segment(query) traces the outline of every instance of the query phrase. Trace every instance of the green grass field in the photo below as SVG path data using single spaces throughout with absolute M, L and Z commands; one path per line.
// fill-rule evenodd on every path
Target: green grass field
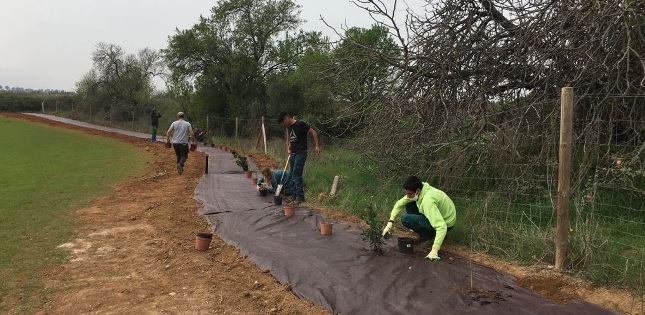
M 145 172 L 152 157 L 144 151 L 109 138 L 88 135 L 75 131 L 55 128 L 0 116 L 0 213 L 0 314 L 3 310 L 3 300 L 10 295 L 14 298 L 18 295 L 24 311 L 39 307 L 45 300 L 47 292 L 43 289 L 42 271 L 49 267 L 66 261 L 67 253 L 56 247 L 74 238 L 76 210 L 86 206 L 98 196 L 110 194 L 117 183 Z

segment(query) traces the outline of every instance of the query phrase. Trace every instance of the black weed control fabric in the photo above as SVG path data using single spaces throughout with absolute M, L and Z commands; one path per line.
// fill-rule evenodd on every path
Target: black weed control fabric
M 211 148 L 200 148 L 209 154 L 209 174 L 202 177 L 195 191 L 195 198 L 205 206 L 199 211 L 226 242 L 239 248 L 242 255 L 246 255 L 261 268 L 268 269 L 279 282 L 291 284 L 293 293 L 340 314 L 617 314 L 612 311 L 584 302 L 575 301 L 565 305 L 553 304 L 536 294 L 516 285 L 514 277 L 444 251 L 442 262 L 433 262 L 423 259 L 425 251 L 409 255 L 398 253 L 394 241 L 388 242 L 386 254 L 382 256 L 371 255 L 362 239 L 360 227 L 350 223 L 336 222 L 332 236 L 320 236 L 319 225 L 323 218 L 317 211 L 303 207 L 297 208 L 295 216 L 286 218 L 281 206 L 274 206 L 272 196 L 261 197 L 250 182 L 241 172 L 231 154 Z
M 362 240 L 360 227 L 349 223 L 335 222 L 333 235 L 321 237 L 318 227 L 323 218 L 316 211 L 303 207 L 297 208 L 295 216 L 286 218 L 281 207 L 272 205 L 272 196 L 260 197 L 251 183 L 241 172 L 231 154 L 214 148 L 200 146 L 198 150 L 209 153 L 209 173 L 202 177 L 195 191 L 195 199 L 204 204 L 200 212 L 214 228 L 216 233 L 229 244 L 237 247 L 261 268 L 268 269 L 279 282 L 291 284 L 293 293 L 339 314 L 589 314 L 619 314 L 589 303 L 576 301 L 563 305 L 553 304 L 536 294 L 516 285 L 514 277 L 444 251 L 440 262 L 431 262 L 422 258 L 426 252 L 419 251 L 413 255 L 405 255 L 398 252 L 393 241 L 388 243 L 385 256 L 377 256 L 370 253 Z M 47 115 L 35 115 L 41 117 L 81 126 L 144 138 L 149 135 L 93 125 Z

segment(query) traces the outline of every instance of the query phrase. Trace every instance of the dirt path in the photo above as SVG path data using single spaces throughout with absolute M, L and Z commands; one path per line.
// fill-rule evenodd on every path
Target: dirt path
M 194 189 L 203 172 L 204 154 L 191 152 L 183 176 L 176 175 L 174 153 L 159 143 L 67 125 L 30 116 L 12 114 L 7 116 L 17 117 L 60 127 L 81 130 L 87 133 L 113 137 L 146 150 L 155 156 L 153 171 L 119 186 L 112 195 L 100 198 L 89 208 L 78 210 L 79 218 L 76 240 L 61 246 L 72 251 L 69 263 L 45 272 L 46 286 L 56 291 L 46 308 L 40 314 L 295 314 L 329 314 L 327 310 L 292 295 L 288 285 L 281 285 L 267 272 L 260 269 L 240 255 L 238 250 L 215 236 L 208 252 L 199 252 L 194 249 L 196 231 L 208 229 L 204 219 L 197 215 L 198 204 L 192 198 Z M 559 304 L 572 299 L 581 299 L 629 314 L 642 314 L 642 306 L 625 292 L 598 289 L 582 281 L 564 276 L 548 268 L 520 267 L 494 260 L 483 254 L 470 252 L 466 249 L 452 246 L 448 249 L 518 277 L 518 284 L 533 290 Z M 256 156 L 265 165 L 276 164 L 270 160 Z M 352 221 L 356 219 L 339 214 L 334 216 Z

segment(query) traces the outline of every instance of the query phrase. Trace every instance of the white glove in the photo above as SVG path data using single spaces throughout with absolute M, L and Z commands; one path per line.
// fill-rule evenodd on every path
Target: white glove
M 391 229 L 393 225 L 393 222 L 391 221 L 389 221 L 386 225 L 384 229 L 383 228 L 382 236 L 385 236 Z
M 441 259 L 438 255 L 438 250 L 434 248 L 431 251 L 425 258 L 430 260 L 433 261 L 439 261 Z

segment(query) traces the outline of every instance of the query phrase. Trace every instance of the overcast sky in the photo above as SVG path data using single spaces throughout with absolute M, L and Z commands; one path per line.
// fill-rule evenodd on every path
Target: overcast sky
M 217 4 L 216 0 L 14 0 L 3 0 L 0 4 L 0 85 L 39 89 L 61 89 L 71 91 L 75 89 L 75 84 L 92 66 L 91 55 L 99 42 L 119 45 L 128 53 L 134 53 L 143 48 L 161 49 L 166 47 L 168 36 L 175 34 L 175 29 L 189 29 L 196 23 L 200 15 L 209 16 L 211 8 Z M 321 15 L 333 26 L 338 27 L 345 23 L 349 26 L 369 27 L 373 22 L 368 14 L 347 0 L 294 0 L 302 6 L 301 18 L 308 21 L 301 27 L 305 30 L 317 30 L 334 39 L 334 33 L 318 20 Z M 423 0 L 407 0 L 413 8 L 420 10 Z

